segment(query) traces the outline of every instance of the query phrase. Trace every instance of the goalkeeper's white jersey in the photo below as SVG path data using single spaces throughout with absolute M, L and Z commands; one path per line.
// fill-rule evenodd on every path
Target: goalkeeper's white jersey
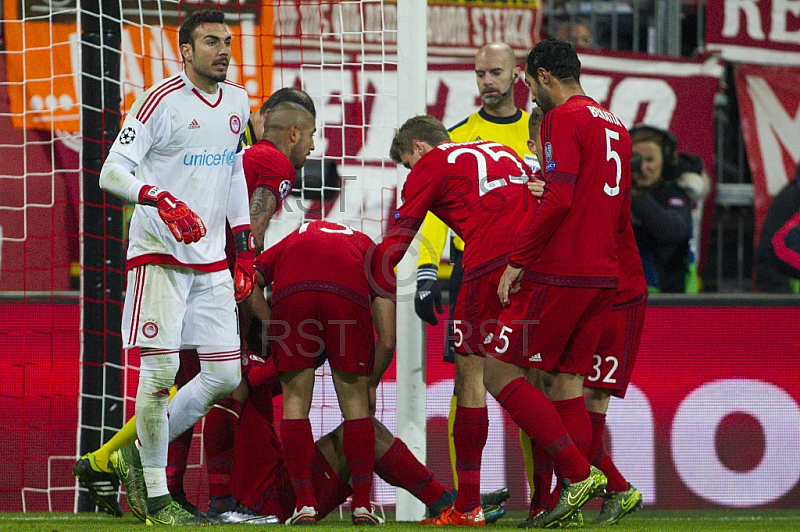
M 111 150 L 122 155 L 138 165 L 134 172 L 139 181 L 166 190 L 193 210 L 205 223 L 207 234 L 200 241 L 188 245 L 175 240 L 154 206 L 136 205 L 130 226 L 127 256 L 129 269 L 144 263 L 160 263 L 186 265 L 205 271 L 217 271 L 225 268 L 226 213 L 234 161 L 240 147 L 240 137 L 246 126 L 249 115 L 249 100 L 245 89 L 227 81 L 218 84 L 217 95 L 202 93 L 182 72 L 151 87 L 135 101 Z

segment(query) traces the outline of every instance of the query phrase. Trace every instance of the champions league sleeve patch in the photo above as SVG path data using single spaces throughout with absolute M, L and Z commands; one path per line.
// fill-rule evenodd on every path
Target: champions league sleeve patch
M 280 183 L 279 188 L 279 194 L 281 200 L 285 199 L 291 190 L 292 184 L 289 180 L 285 180 Z
M 136 133 L 133 127 L 128 126 L 121 131 L 119 136 L 119 140 L 120 144 L 125 145 L 130 145 L 134 141 L 136 137 Z

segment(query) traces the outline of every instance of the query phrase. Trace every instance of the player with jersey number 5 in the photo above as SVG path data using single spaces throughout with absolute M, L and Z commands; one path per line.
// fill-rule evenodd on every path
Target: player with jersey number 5
M 100 187 L 136 205 L 131 223 L 127 256 L 128 280 L 122 327 L 124 348 L 139 348 L 141 357 L 136 409 L 138 441 L 111 454 L 111 467 L 125 486 L 129 505 L 136 516 L 149 524 L 190 524 L 204 521 L 181 508 L 169 495 L 165 474 L 168 442 L 190 427 L 206 413 L 215 402 L 232 391 L 240 381 L 240 344 L 234 295 L 245 298 L 252 290 L 255 278 L 253 245 L 250 233 L 248 201 L 240 138 L 249 115 L 249 97 L 243 88 L 225 80 L 231 57 L 231 39 L 220 11 L 197 11 L 188 16 L 179 29 L 179 44 L 185 70 L 147 89 L 134 103 L 101 171 Z M 169 392 L 179 365 L 178 351 L 183 348 L 196 348 L 202 371 L 180 390 L 168 405 Z M 233 230 L 237 253 L 233 283 L 225 259 L 226 218 Z
M 593 433 L 583 393 L 584 376 L 589 369 L 618 286 L 617 241 L 630 215 L 630 160 L 632 149 L 629 134 L 618 118 L 585 95 L 580 83 L 580 62 L 574 48 L 567 42 L 550 39 L 538 42 L 528 55 L 524 77 L 532 92 L 532 99 L 545 113 L 540 129 L 544 156 L 545 190 L 538 209 L 526 220 L 524 230 L 508 255 L 508 264 L 496 290 L 503 307 L 487 350 L 484 379 L 487 389 L 534 442 L 548 453 L 564 478 L 559 500 L 542 521 L 525 521 L 524 526 L 557 527 L 592 497 L 602 494 L 607 482 L 606 476 L 587 461 Z M 544 394 L 525 379 L 531 367 L 540 370 Z
M 479 494 L 481 454 L 488 435 L 488 418 L 483 381 L 484 336 L 491 330 L 502 308 L 494 292 L 505 264 L 510 242 L 515 242 L 524 213 L 535 209 L 537 204 L 523 186 L 531 177 L 531 169 L 511 148 L 495 142 L 483 141 L 451 144 L 449 134 L 441 122 L 428 115 L 410 118 L 398 131 L 389 150 L 392 160 L 411 169 L 402 191 L 403 203 L 379 246 L 377 257 L 389 256 L 381 271 L 391 271 L 407 250 L 428 211 L 432 212 L 454 230 L 465 242 L 463 259 L 464 279 L 454 313 L 457 402 L 453 432 L 459 487 L 455 503 L 424 523 L 434 525 L 483 526 L 485 521 Z

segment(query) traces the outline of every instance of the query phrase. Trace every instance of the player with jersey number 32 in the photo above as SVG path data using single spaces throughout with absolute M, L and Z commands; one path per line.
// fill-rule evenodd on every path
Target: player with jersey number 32
M 136 205 L 130 227 L 127 257 L 128 281 L 122 324 L 124 348 L 139 347 L 141 357 L 136 409 L 138 441 L 111 454 L 111 467 L 125 487 L 129 506 L 139 519 L 155 525 L 194 524 L 203 523 L 172 500 L 166 484 L 167 443 L 192 426 L 220 399 L 235 389 L 240 379 L 240 348 L 235 299 L 245 297 L 252 291 L 255 275 L 247 192 L 240 139 L 249 115 L 249 97 L 243 88 L 225 80 L 231 57 L 231 39 L 220 11 L 197 11 L 188 16 L 179 30 L 179 44 L 185 70 L 156 84 L 136 99 L 101 171 L 100 186 L 105 190 Z M 178 369 L 180 349 L 197 349 L 201 371 L 168 402 L 169 392 Z M 233 230 L 238 257 L 232 282 L 225 256 L 226 218 Z
M 632 149 L 629 134 L 618 118 L 585 95 L 580 83 L 580 62 L 574 49 L 568 42 L 549 39 L 540 42 L 528 53 L 525 76 L 534 100 L 545 113 L 540 129 L 544 155 L 545 190 L 538 208 L 526 222 L 521 235 L 508 256 L 508 264 L 496 291 L 504 306 L 488 347 L 484 373 L 485 386 L 515 421 L 553 460 L 563 477 L 561 493 L 554 509 L 539 521 L 525 521 L 524 527 L 558 527 L 592 497 L 602 494 L 608 479 L 586 460 L 593 433 L 582 391 L 584 376 L 588 370 L 618 286 L 617 241 L 630 216 L 630 158 Z M 544 394 L 525 379 L 530 367 L 541 370 Z

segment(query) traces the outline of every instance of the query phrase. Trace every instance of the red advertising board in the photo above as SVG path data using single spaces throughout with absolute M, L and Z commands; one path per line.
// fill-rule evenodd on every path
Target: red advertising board
M 608 417 L 609 449 L 623 474 L 643 492 L 645 505 L 652 508 L 749 507 L 793 508 L 800 493 L 800 464 L 795 455 L 800 443 L 800 376 L 796 369 L 800 340 L 795 328 L 800 319 L 799 307 L 697 306 L 649 306 L 639 357 L 626 400 L 612 402 Z M 74 486 L 69 459 L 52 461 L 50 482 L 48 486 L 48 456 L 75 454 L 79 376 L 79 315 L 77 305 L 64 305 L 8 302 L 0 304 L 0 326 L 4 340 L 0 347 L 0 428 L 5 436 L 0 452 L 0 511 L 20 511 L 23 488 L 67 488 Z M 438 477 L 448 484 L 450 476 L 445 433 L 454 368 L 441 361 L 443 325 L 428 330 L 428 463 Z M 485 450 L 481 484 L 484 490 L 507 484 L 512 490 L 511 508 L 523 509 L 526 489 L 516 429 L 495 402 L 490 400 L 490 440 Z M 315 408 L 312 421 L 317 435 L 340 422 L 332 387 L 320 382 L 315 389 Z M 380 417 L 391 431 L 396 427 L 395 373 L 391 367 L 379 395 Z M 72 491 L 53 491 L 50 495 L 54 510 L 72 511 Z M 47 511 L 47 494 L 26 492 L 28 510 Z M 391 505 L 394 501 L 394 491 L 376 482 L 374 500 Z M 198 486 L 187 486 L 191 498 L 204 491 Z
M 725 60 L 752 63 L 794 65 L 800 63 L 800 20 L 797 3 L 792 1 L 776 0 L 743 1 L 738 0 L 718 0 L 706 2 L 706 49 L 711 52 L 720 52 Z

